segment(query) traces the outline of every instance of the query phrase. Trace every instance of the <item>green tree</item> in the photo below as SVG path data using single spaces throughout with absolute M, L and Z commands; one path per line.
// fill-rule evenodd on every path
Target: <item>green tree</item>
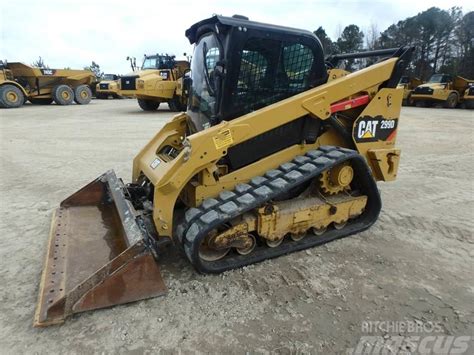
M 458 70 L 459 74 L 470 79 L 474 79 L 474 11 L 471 11 L 463 16 L 459 21 L 454 31 L 454 42 L 456 45 L 457 51 L 457 57 L 452 61 L 456 64 L 454 69 Z
M 352 24 L 347 26 L 346 26 L 337 41 L 337 45 L 339 53 L 347 53 L 356 52 L 362 50 L 363 46 L 364 35 L 357 25 Z M 354 63 L 355 63 L 354 59 L 349 59 L 351 60 L 347 60 L 346 67 L 347 70 L 351 71 L 355 69 Z
M 48 67 L 44 62 L 44 61 L 40 55 L 39 58 L 31 64 L 32 67 L 39 68 L 49 69 L 49 65 Z
M 330 39 L 325 30 L 320 26 L 317 30 L 313 32 L 318 38 L 320 41 L 322 45 L 325 55 L 337 54 L 337 47 L 334 42 Z
M 88 70 L 92 72 L 93 72 L 97 79 L 98 80 L 99 80 L 103 77 L 104 73 L 104 72 L 101 71 L 100 66 L 100 65 L 93 61 L 92 62 L 90 66 L 88 66 L 84 67 L 84 70 Z

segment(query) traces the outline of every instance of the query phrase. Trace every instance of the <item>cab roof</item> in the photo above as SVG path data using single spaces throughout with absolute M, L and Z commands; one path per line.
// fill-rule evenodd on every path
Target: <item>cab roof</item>
M 230 27 L 244 27 L 248 29 L 264 30 L 269 32 L 280 33 L 284 33 L 290 35 L 305 37 L 309 37 L 313 39 L 318 39 L 312 32 L 305 30 L 282 26 L 252 21 L 250 21 L 246 16 L 236 15 L 229 17 L 218 15 L 214 15 L 214 16 L 196 23 L 186 30 L 185 34 L 191 44 L 196 43 L 201 34 L 200 28 L 204 27 L 209 28 L 214 25 L 219 24 Z

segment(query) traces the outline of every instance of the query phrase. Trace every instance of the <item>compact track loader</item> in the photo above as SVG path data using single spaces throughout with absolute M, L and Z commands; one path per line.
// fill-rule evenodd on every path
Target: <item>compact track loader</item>
M 110 170 L 62 202 L 53 217 L 47 257 L 41 284 L 35 325 L 42 326 L 62 322 L 70 314 L 161 295 L 166 292 L 157 261 L 167 244 L 173 244 L 184 251 L 184 255 L 200 273 L 218 273 L 325 243 L 366 230 L 376 221 L 382 206 L 376 182 L 395 180 L 401 153 L 395 143 L 403 92 L 397 85 L 411 56 L 413 47 L 371 53 L 388 57 L 369 67 L 353 73 L 332 69 L 337 61 L 368 54 L 345 54 L 325 59 L 320 41 L 311 32 L 254 22 L 240 16 L 232 17 L 215 16 L 195 24 L 185 32 L 190 43 L 195 45 L 190 78 L 187 84 L 190 96 L 187 111 L 172 118 L 138 154 L 133 161 L 133 181 L 127 185 Z

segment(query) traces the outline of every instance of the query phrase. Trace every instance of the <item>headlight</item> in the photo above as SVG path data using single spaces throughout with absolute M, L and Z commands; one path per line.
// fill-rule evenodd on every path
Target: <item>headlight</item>
M 144 80 L 137 80 L 137 88 L 140 89 L 144 89 L 145 85 Z

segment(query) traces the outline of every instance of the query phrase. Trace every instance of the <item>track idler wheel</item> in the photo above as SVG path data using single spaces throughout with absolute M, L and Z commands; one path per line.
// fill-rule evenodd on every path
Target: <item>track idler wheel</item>
M 282 243 L 284 238 L 283 238 L 276 240 L 272 240 L 266 239 L 265 241 L 268 247 L 273 248 L 278 247 Z
M 203 240 L 199 248 L 199 254 L 200 258 L 206 261 L 214 261 L 219 260 L 226 256 L 229 251 L 230 251 L 230 247 L 224 248 L 218 248 L 213 245 L 213 241 L 217 236 L 219 234 L 216 228 L 209 233 L 208 237 Z
M 334 222 L 333 224 L 335 229 L 340 230 L 344 228 L 347 224 L 347 221 L 345 221 L 343 222 L 338 223 Z
M 300 232 L 298 233 L 290 233 L 290 238 L 294 241 L 299 241 L 303 239 L 306 235 L 306 233 L 304 232 Z
M 323 235 L 326 232 L 327 228 L 328 227 L 323 227 L 319 228 L 313 227 L 311 230 L 314 235 L 319 236 Z
M 254 235 L 250 233 L 246 235 L 248 236 L 249 241 L 247 242 L 249 245 L 245 247 L 237 247 L 236 250 L 240 255 L 247 255 L 251 253 L 255 248 L 256 244 L 256 239 Z

